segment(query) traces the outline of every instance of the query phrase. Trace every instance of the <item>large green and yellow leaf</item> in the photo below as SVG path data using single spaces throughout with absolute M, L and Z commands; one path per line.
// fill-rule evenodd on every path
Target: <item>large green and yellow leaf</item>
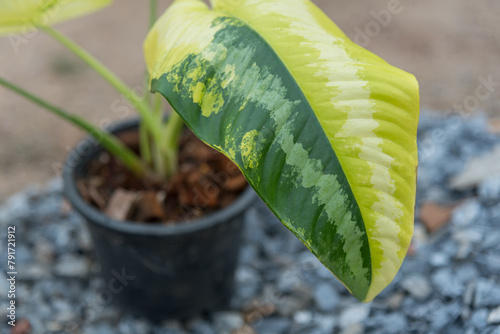
M 339 278 L 355 297 L 364 301 L 371 301 L 395 276 L 407 251 L 413 231 L 417 157 L 416 135 L 419 107 L 418 84 L 413 76 L 388 64 L 383 60 L 351 42 L 332 21 L 309 0 L 214 0 L 212 10 L 199 0 L 177 0 L 160 19 L 150 33 L 145 44 L 146 59 L 152 79 L 152 90 L 164 95 L 193 131 L 204 141 L 225 154 L 239 166 L 251 185 L 283 223 Z
M 28 33 L 39 27 L 48 26 L 80 16 L 84 15 L 102 8 L 110 4 L 113 0 L 0 0 L 0 35 L 11 33 Z

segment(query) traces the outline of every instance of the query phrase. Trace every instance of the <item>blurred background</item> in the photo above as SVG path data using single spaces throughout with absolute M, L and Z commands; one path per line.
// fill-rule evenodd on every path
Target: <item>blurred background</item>
M 466 113 L 483 111 L 491 117 L 490 126 L 499 129 L 500 103 L 500 2 L 496 0 L 413 0 L 367 0 L 363 1 L 341 0 L 314 0 L 350 37 L 394 65 L 415 74 L 420 83 L 422 108 L 440 112 L 448 112 L 461 107 Z M 103 127 L 112 120 L 135 116 L 134 112 L 106 82 L 60 45 L 42 33 L 35 33 L 18 39 L 0 38 L 0 75 L 20 85 L 69 111 L 82 115 Z M 83 135 L 80 131 L 7 91 L 0 88 L 0 201 L 31 183 L 42 183 L 56 176 L 66 154 Z M 144 71 L 142 44 L 147 31 L 148 11 L 144 2 L 135 0 L 119 0 L 104 11 L 57 26 L 59 30 L 79 43 L 118 74 L 131 87 L 141 87 Z M 161 1 L 161 8 L 166 8 L 172 1 Z

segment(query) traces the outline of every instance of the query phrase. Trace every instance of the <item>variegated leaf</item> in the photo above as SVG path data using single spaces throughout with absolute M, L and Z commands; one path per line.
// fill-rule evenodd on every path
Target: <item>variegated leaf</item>
M 39 27 L 52 25 L 67 20 L 93 12 L 110 4 L 113 0 L 0 0 L 0 35 L 11 33 L 28 33 Z
M 239 166 L 251 185 L 283 223 L 339 278 L 355 297 L 364 301 L 371 301 L 395 276 L 407 251 L 413 231 L 417 157 L 416 135 L 419 105 L 418 84 L 413 76 L 389 65 L 383 60 L 351 42 L 332 21 L 309 0 L 215 0 L 211 10 L 201 0 L 177 0 L 160 19 L 150 33 L 145 44 L 145 54 L 152 81 L 152 90 L 163 94 L 188 125 L 203 141 L 225 154 Z

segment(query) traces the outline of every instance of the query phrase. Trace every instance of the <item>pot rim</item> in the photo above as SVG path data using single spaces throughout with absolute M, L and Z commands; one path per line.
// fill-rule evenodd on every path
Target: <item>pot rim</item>
M 215 226 L 231 219 L 247 209 L 256 198 L 257 196 L 255 192 L 250 185 L 239 195 L 235 201 L 228 206 L 224 208 L 188 223 L 182 222 L 176 222 L 172 225 L 167 225 L 160 223 L 153 224 L 130 221 L 118 221 L 107 216 L 98 209 L 86 202 L 81 195 L 76 185 L 76 171 L 97 155 L 103 148 L 92 137 L 88 136 L 79 142 L 69 154 L 65 160 L 62 173 L 65 195 L 75 211 L 82 215 L 86 220 L 105 228 L 110 229 L 117 230 L 123 233 L 151 236 L 170 236 L 181 235 L 198 232 Z M 115 123 L 107 130 L 114 133 L 127 131 L 137 127 L 139 123 L 139 119 L 132 119 Z M 80 154 L 81 151 L 86 154 Z

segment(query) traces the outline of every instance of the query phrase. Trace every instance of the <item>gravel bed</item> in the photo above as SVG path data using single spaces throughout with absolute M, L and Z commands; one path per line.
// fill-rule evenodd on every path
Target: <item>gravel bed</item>
M 0 237 L 5 241 L 7 226 L 17 226 L 16 258 L 18 275 L 16 284 L 17 320 L 26 319 L 30 323 L 33 333 L 131 333 L 201 334 L 246 333 L 278 334 L 367 333 L 500 333 L 500 177 L 490 177 L 476 189 L 458 192 L 448 188 L 450 178 L 458 174 L 472 158 L 488 152 L 500 142 L 500 138 L 488 133 L 486 117 L 475 116 L 465 120 L 432 116 L 428 113 L 423 113 L 419 130 L 420 160 L 417 201 L 417 208 L 425 202 L 433 201 L 444 205 L 456 204 L 450 223 L 433 234 L 429 234 L 421 223 L 418 211 L 412 249 L 395 280 L 379 297 L 369 304 L 358 303 L 343 287 L 288 230 L 281 225 L 261 203 L 247 212 L 245 239 L 236 276 L 235 294 L 230 309 L 182 323 L 171 321 L 155 324 L 123 314 L 101 297 L 104 285 L 100 279 L 90 237 L 80 217 L 62 209 L 61 183 L 56 180 L 43 187 L 32 187 L 10 198 L 0 206 Z M 7 289 L 6 247 L 2 246 L 0 268 L 0 318 L 6 320 L 8 301 L 4 293 Z M 2 320 L 0 333 L 10 333 L 10 327 Z

